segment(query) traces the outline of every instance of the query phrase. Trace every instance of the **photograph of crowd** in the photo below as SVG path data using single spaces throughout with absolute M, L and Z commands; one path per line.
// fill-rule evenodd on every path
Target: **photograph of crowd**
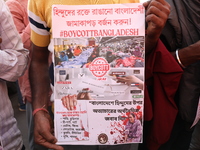
M 115 36 L 117 37 L 102 37 L 80 38 L 73 38 L 61 39 L 63 38 L 54 39 L 54 46 L 55 54 L 54 52 L 55 62 L 55 67 L 58 68 L 88 68 L 90 64 L 95 58 L 100 57 L 104 57 L 110 65 L 110 67 L 115 68 L 127 68 L 140 67 L 144 67 L 144 37 L 140 36 L 133 36 L 119 37 Z

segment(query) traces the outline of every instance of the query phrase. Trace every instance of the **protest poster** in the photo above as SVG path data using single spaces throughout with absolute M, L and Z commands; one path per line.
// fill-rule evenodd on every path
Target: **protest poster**
M 53 5 L 52 10 L 52 29 L 54 44 L 54 115 L 55 135 L 58 140 L 57 144 L 69 145 L 110 145 L 132 143 L 142 143 L 143 125 L 144 85 L 144 59 L 145 21 L 145 10 L 141 3 L 132 3 L 130 4 L 87 5 Z

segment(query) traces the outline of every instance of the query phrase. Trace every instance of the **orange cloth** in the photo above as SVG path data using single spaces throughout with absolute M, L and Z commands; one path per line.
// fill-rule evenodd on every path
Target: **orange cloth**
M 79 48 L 75 48 L 77 49 L 74 49 L 74 56 L 79 56 L 82 52 L 83 51 Z

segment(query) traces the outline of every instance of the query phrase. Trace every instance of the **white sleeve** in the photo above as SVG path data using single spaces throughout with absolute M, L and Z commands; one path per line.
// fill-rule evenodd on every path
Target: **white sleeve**
M 0 26 L 0 35 L 2 39 L 2 43 L 0 43 L 1 46 L 0 51 L 0 78 L 4 80 L 11 81 L 16 81 L 24 72 L 27 66 L 28 62 L 28 57 L 29 51 L 25 49 L 24 49 L 22 41 L 18 32 L 15 26 L 10 12 L 8 8 L 3 0 L 0 0 L 0 21 L 1 19 Z

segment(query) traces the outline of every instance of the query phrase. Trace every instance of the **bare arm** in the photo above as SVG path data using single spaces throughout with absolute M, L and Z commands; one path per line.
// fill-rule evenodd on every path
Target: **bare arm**
M 191 64 L 196 62 L 200 60 L 200 39 L 199 41 L 187 47 L 179 49 L 178 53 L 181 63 L 186 67 Z M 175 53 L 176 52 L 171 52 L 172 56 L 177 60 Z
M 146 8 L 146 21 L 148 24 L 148 26 L 146 30 L 146 37 L 145 42 L 146 54 L 148 54 L 154 49 L 161 34 L 163 27 L 164 29 L 165 24 L 170 12 L 170 5 L 164 0 L 152 0 L 144 3 L 144 7 Z M 179 57 L 182 64 L 186 67 L 191 64 L 196 62 L 200 60 L 200 41 L 197 42 L 187 47 L 183 48 L 181 48 L 178 52 Z M 175 53 L 176 52 L 171 52 L 172 56 L 177 60 Z
M 30 74 L 30 81 L 32 92 L 33 106 L 33 110 L 44 107 L 47 108 L 50 97 L 49 92 L 50 88 L 50 84 L 49 71 L 48 73 L 49 66 L 48 62 L 49 52 L 47 48 L 48 47 L 37 47 L 37 46 L 33 44 L 32 50 L 33 52 L 32 57 L 29 74 Z M 57 141 L 53 134 L 53 127 L 51 118 L 49 114 L 44 111 L 38 111 L 34 116 L 34 123 L 35 121 L 34 128 L 34 135 L 35 141 L 36 143 L 52 149 L 60 150 L 64 150 L 63 149 L 62 147 L 55 144 Z
M 33 101 L 33 109 L 41 108 L 44 105 L 48 106 L 49 96 L 50 84 L 50 80 L 48 72 L 49 65 L 48 64 L 48 60 L 49 52 L 46 46 L 45 48 L 42 47 L 38 47 L 33 44 L 32 50 L 33 48 L 33 54 L 31 62 L 30 69 L 29 75 L 30 73 L 30 82 L 32 91 Z
M 144 84 L 144 82 L 140 79 L 137 77 L 133 75 L 129 76 L 123 77 L 117 77 L 117 83 L 121 83 L 119 82 L 127 84 L 129 86 L 131 86 L 132 82 L 134 85 L 134 83 L 138 83 L 139 84 L 138 87 L 139 89 L 143 90 Z

